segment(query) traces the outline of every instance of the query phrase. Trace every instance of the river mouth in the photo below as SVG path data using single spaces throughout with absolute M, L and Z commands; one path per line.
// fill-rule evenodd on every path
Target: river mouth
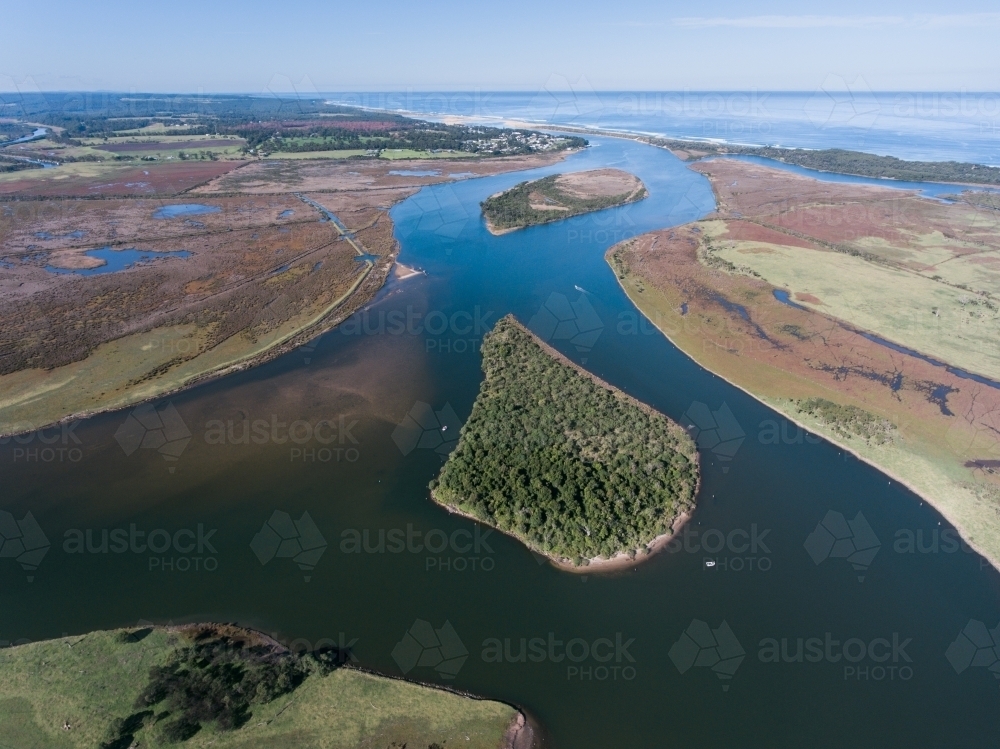
M 632 307 L 602 256 L 610 245 L 646 231 L 699 219 L 714 207 L 708 183 L 665 151 L 630 141 L 594 138 L 599 144 L 553 167 L 426 188 L 392 210 L 403 263 L 427 274 L 388 284 L 374 301 L 338 329 L 268 364 L 136 409 L 3 441 L 4 503 L 20 534 L 29 512 L 49 543 L 44 558 L 0 559 L 0 632 L 5 640 L 34 639 L 148 621 L 235 621 L 308 645 L 344 639 L 364 667 L 514 702 L 538 717 L 553 747 L 657 746 L 666 741 L 719 748 L 752 744 L 748 736 L 790 737 L 788 744 L 854 745 L 858 735 L 892 736 L 892 744 L 990 746 L 995 734 L 996 682 L 984 667 L 957 672 L 946 653 L 972 619 L 997 624 L 1000 577 L 974 554 L 949 547 L 941 517 L 894 481 L 802 430 L 693 363 Z M 528 326 L 554 307 L 575 312 L 548 335 L 548 344 L 614 385 L 677 420 L 699 413 L 704 474 L 698 507 L 678 543 L 631 571 L 587 576 L 565 574 L 536 559 L 521 545 L 432 505 L 426 487 L 442 465 L 440 444 L 401 449 L 392 434 L 411 412 L 467 418 L 481 380 L 478 345 L 497 319 L 510 311 Z M 607 166 L 627 169 L 641 177 L 651 193 L 647 201 L 493 238 L 478 219 L 478 203 L 489 194 L 546 174 Z M 405 671 L 392 653 L 418 618 L 438 629 L 450 622 L 469 655 L 455 674 L 435 669 L 432 658 Z M 863 572 L 841 556 L 812 557 L 810 540 L 832 512 L 854 523 L 859 513 L 879 543 Z M 299 528 L 287 538 L 311 556 L 257 554 L 252 543 L 277 510 L 313 523 L 324 543 Z M 922 544 L 907 552 L 904 539 L 918 534 Z M 814 638 L 823 644 L 817 661 L 807 647 Z

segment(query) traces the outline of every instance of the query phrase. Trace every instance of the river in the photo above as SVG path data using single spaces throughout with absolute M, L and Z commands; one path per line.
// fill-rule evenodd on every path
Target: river
M 714 208 L 709 183 L 666 151 L 628 140 L 592 138 L 593 146 L 550 168 L 428 187 L 392 209 L 403 262 L 427 273 L 388 284 L 365 310 L 310 345 L 259 367 L 185 392 L 144 411 L 112 413 L 0 444 L 1 508 L 22 526 L 0 523 L 5 538 L 24 536 L 23 548 L 41 548 L 27 511 L 50 545 L 43 558 L 0 559 L 0 640 L 19 641 L 150 621 L 223 620 L 258 627 L 298 646 L 349 645 L 360 666 L 404 676 L 392 652 L 417 619 L 454 626 L 468 655 L 456 668 L 436 670 L 433 652 L 405 676 L 515 703 L 545 726 L 544 745 L 563 749 L 682 746 L 716 747 L 995 746 L 997 681 L 985 666 L 963 668 L 961 631 L 1000 622 L 1000 574 L 960 546 L 941 515 L 880 472 L 807 433 L 691 361 L 644 320 L 619 287 L 602 254 L 616 240 L 698 218 Z M 543 331 L 555 316 L 567 322 L 548 342 L 599 376 L 683 423 L 715 431 L 719 445 L 702 451 L 703 483 L 696 512 L 685 535 L 669 550 L 628 571 L 605 576 L 561 573 L 514 542 L 432 505 L 426 488 L 457 435 L 457 424 L 468 416 L 481 379 L 478 341 L 508 311 Z M 494 238 L 479 218 L 479 201 L 526 178 L 599 167 L 621 167 L 644 179 L 648 200 Z M 424 439 L 411 439 L 420 421 Z

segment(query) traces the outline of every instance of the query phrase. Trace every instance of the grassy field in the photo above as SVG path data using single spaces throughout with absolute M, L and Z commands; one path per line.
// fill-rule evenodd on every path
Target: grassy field
M 355 156 L 363 156 L 367 154 L 367 151 L 363 149 L 348 149 L 346 150 L 314 151 L 292 152 L 278 152 L 271 154 L 266 158 L 270 159 L 291 160 L 314 159 L 343 159 Z
M 380 158 L 388 160 L 440 159 L 459 158 L 473 158 L 476 156 L 465 152 L 453 151 L 442 152 L 420 151 L 407 149 L 383 149 L 380 154 Z M 339 159 L 365 155 L 369 152 L 364 149 L 348 149 L 343 150 L 288 152 L 276 152 L 267 156 L 268 159 L 292 160 L 305 159 Z
M 301 683 L 271 699 L 253 699 L 243 723 L 226 731 L 210 720 L 202 720 L 193 736 L 183 741 L 171 741 L 168 726 L 179 719 L 177 702 L 169 695 L 157 702 L 137 701 L 150 682 L 150 669 L 175 663 L 180 649 L 193 647 L 195 630 L 153 628 L 141 630 L 116 630 L 0 649 L 0 746 L 4 749 L 125 749 L 130 746 L 250 749 L 256 747 L 351 749 L 366 747 L 467 747 L 471 749 L 497 749 L 518 712 L 508 705 L 469 698 L 345 668 L 326 667 L 310 658 L 278 653 L 277 662 L 295 666 L 301 672 Z M 266 651 L 268 646 L 256 644 L 253 633 L 226 628 L 225 657 L 233 656 L 237 665 L 252 662 L 242 643 Z
M 120 135 L 175 135 L 173 134 L 183 135 L 185 131 L 189 130 L 193 127 L 191 124 L 175 123 L 154 122 L 150 124 L 134 130 L 122 130 L 118 131 Z
M 83 138 L 79 139 L 82 144 L 92 146 L 139 143 L 168 144 L 173 140 L 189 142 L 227 140 L 231 140 L 237 145 L 242 145 L 243 140 L 234 136 L 213 134 L 203 135 L 186 135 L 183 129 L 176 127 L 169 128 L 149 126 L 149 128 L 133 133 L 124 133 L 120 135 L 96 138 Z M 168 137 L 164 139 L 163 135 L 178 136 L 177 138 Z
M 510 315 L 500 320 L 482 344 L 484 382 L 455 448 L 432 487 L 434 499 L 514 536 L 556 561 L 585 566 L 622 556 L 629 560 L 645 552 L 654 540 L 668 534 L 678 517 L 692 508 L 699 483 L 698 457 L 693 442 L 680 425 L 579 369 L 542 343 Z
M 24 145 L 20 150 L 15 146 L 8 149 L 7 152 L 12 155 L 21 155 L 36 158 L 63 159 L 67 157 L 76 158 L 89 158 L 106 159 L 110 158 L 110 154 L 96 150 L 86 143 L 79 146 L 60 144 L 45 138 Z
M 476 155 L 460 151 L 424 151 L 408 149 L 383 149 L 380 153 L 380 158 L 392 160 L 425 159 L 437 159 L 468 158 L 473 157 Z
M 997 379 L 1000 369 L 996 288 L 1000 277 L 1000 230 L 994 208 L 968 196 L 953 204 L 925 199 L 907 191 L 823 182 L 731 159 L 693 165 L 709 176 L 718 204 L 716 216 L 688 225 L 646 234 L 613 247 L 606 255 L 626 293 L 669 339 L 697 362 L 808 429 L 868 461 L 927 500 L 985 557 L 1000 569 L 1000 389 L 962 375 L 954 366 Z M 920 353 L 907 353 L 873 339 L 872 334 Z M 774 292 L 785 290 L 794 307 L 777 299 Z
M 130 165 L 110 163 L 92 162 L 79 162 L 60 165 L 59 169 L 47 169 L 33 170 L 29 176 L 22 173 L 10 173 L 0 174 L 0 184 L 5 182 L 9 183 L 20 182 L 28 178 L 39 181 L 68 181 L 75 178 L 88 178 L 109 177 L 132 168 Z
M 197 156 L 234 159 L 244 158 L 241 149 L 245 141 L 230 136 L 206 135 L 182 136 L 178 132 L 178 137 L 174 138 L 152 135 L 79 139 L 79 145 L 61 143 L 46 139 L 29 142 L 22 150 L 15 146 L 9 149 L 10 154 L 59 161 L 77 159 L 95 159 L 108 161 L 123 160 L 140 161 L 144 159 L 170 160 L 179 159 L 181 153 L 193 158 Z M 115 149 L 127 148 L 124 152 Z M 228 141 L 224 145 L 219 141 Z
M 869 261 L 854 255 L 821 249 L 812 249 L 755 241 L 727 240 L 723 222 L 707 222 L 702 225 L 713 235 L 714 255 L 739 267 L 751 270 L 776 287 L 791 291 L 794 302 L 845 321 L 859 328 L 874 332 L 894 342 L 970 371 L 1000 380 L 1000 314 L 996 305 L 986 298 L 912 270 Z M 944 263 L 943 273 L 952 266 Z
M 338 308 L 345 303 L 369 275 L 367 271 L 329 305 L 309 309 L 303 314 L 292 317 L 255 338 L 237 334 L 210 348 L 206 346 L 211 330 L 196 325 L 166 326 L 101 344 L 85 359 L 52 369 L 26 369 L 0 377 L 0 434 L 19 433 L 53 423 L 70 414 L 93 413 L 126 407 L 185 387 L 190 384 L 228 371 L 235 367 L 284 350 L 283 345 L 292 340 L 305 339 L 336 324 L 361 302 L 356 302 L 338 313 Z

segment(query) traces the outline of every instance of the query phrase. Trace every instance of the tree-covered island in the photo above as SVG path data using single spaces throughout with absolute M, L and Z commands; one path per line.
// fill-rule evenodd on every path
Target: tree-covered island
M 510 189 L 487 198 L 481 206 L 489 231 L 497 235 L 525 227 L 561 220 L 582 214 L 622 205 L 643 199 L 649 194 L 639 177 L 617 169 L 599 169 L 589 171 L 551 175 L 537 180 L 523 182 Z
M 484 381 L 458 444 L 431 487 L 434 499 L 448 508 L 481 521 L 519 539 L 531 549 L 566 567 L 634 560 L 670 535 L 677 521 L 693 508 L 699 484 L 699 466 L 695 443 L 680 425 L 569 362 L 508 315 L 499 321 L 482 345 Z

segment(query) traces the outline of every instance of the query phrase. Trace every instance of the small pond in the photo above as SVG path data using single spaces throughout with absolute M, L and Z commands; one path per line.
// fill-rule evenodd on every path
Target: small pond
M 201 204 L 175 204 L 161 207 L 153 213 L 153 217 L 159 219 L 168 219 L 183 216 L 197 215 L 222 212 L 220 207 Z
M 160 252 L 154 251 L 143 251 L 132 248 L 127 249 L 115 250 L 109 247 L 85 251 L 87 256 L 103 260 L 104 264 L 95 268 L 77 269 L 60 268 L 50 265 L 46 265 L 46 270 L 56 273 L 82 275 L 86 276 L 116 272 L 158 259 L 175 257 L 184 258 L 190 257 L 191 253 L 185 250 Z

